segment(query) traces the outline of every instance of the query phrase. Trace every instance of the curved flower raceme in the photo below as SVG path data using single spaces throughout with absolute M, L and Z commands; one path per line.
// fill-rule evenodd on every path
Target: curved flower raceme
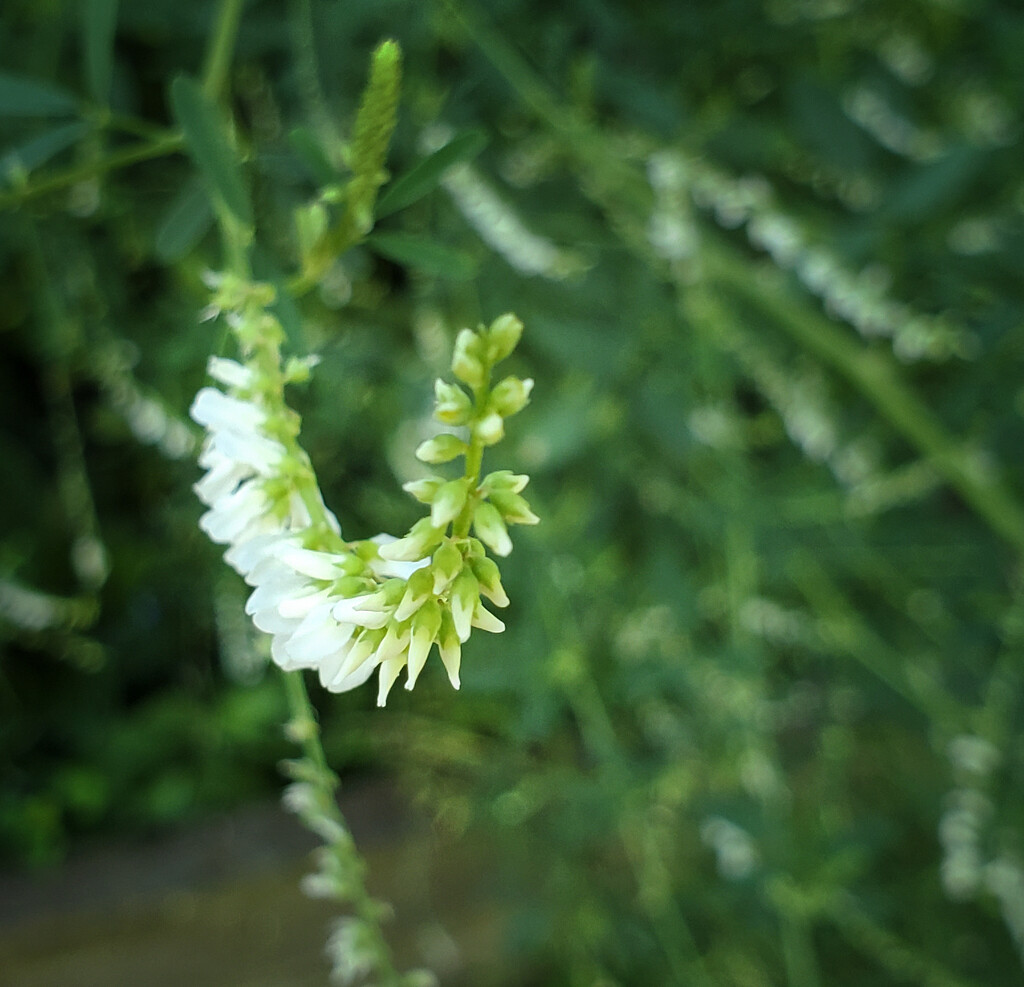
M 402 539 L 386 535 L 354 542 L 344 541 L 336 517 L 325 507 L 309 460 L 297 442 L 298 418 L 284 403 L 283 385 L 308 373 L 308 364 L 293 362 L 283 369 L 280 358 L 281 328 L 267 308 L 274 296 L 268 287 L 218 275 L 211 313 L 225 315 L 239 342 L 242 361 L 211 357 L 208 374 L 221 386 L 201 388 L 193 403 L 190 416 L 208 431 L 198 462 L 207 471 L 194 490 L 208 509 L 199 524 L 212 541 L 227 546 L 224 558 L 253 589 L 245 607 L 257 627 L 271 636 L 272 659 L 285 670 L 316 669 L 323 687 L 338 692 L 359 686 L 378 670 L 378 705 L 383 705 L 397 677 L 407 669 L 406 688 L 412 689 L 435 643 L 452 685 L 458 689 L 461 648 L 473 627 L 499 633 L 505 625 L 481 603 L 482 596 L 499 608 L 508 604 L 496 563 L 486 554 L 507 555 L 511 549 L 507 525 L 538 522 L 521 493 L 529 478 L 503 470 L 480 477 L 483 450 L 504 436 L 504 420 L 527 404 L 533 381 L 507 377 L 491 386 L 491 368 L 513 351 L 523 327 L 511 314 L 475 331 L 463 330 L 456 342 L 452 373 L 469 389 L 438 380 L 434 415 L 444 424 L 460 427 L 464 437 L 445 432 L 419 446 L 417 457 L 431 465 L 465 459 L 463 476 L 452 479 L 434 475 L 406 485 L 406 490 L 431 509 Z

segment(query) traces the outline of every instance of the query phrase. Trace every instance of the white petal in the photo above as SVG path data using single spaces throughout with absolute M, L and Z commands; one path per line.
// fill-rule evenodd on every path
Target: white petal
M 220 383 L 230 387 L 243 388 L 248 387 L 252 384 L 254 375 L 251 369 L 233 360 L 215 356 L 211 356 L 208 361 L 207 368 L 207 373 Z
M 405 657 L 404 656 L 381 663 L 380 668 L 379 687 L 377 701 L 378 707 L 384 707 L 389 693 L 402 668 L 405 664 Z
M 231 429 L 254 430 L 266 421 L 266 412 L 252 403 L 231 397 L 212 387 L 203 387 L 196 395 L 189 412 L 194 421 L 212 430 Z
M 283 563 L 298 572 L 316 579 L 329 580 L 334 580 L 343 575 L 340 565 L 345 560 L 345 556 L 332 553 L 321 552 L 300 548 L 294 548 L 280 552 L 278 556 Z

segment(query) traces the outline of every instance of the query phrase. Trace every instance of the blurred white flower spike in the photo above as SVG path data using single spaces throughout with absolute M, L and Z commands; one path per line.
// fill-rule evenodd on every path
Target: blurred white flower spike
M 207 370 L 220 387 L 203 386 L 191 406 L 191 417 L 207 431 L 198 463 L 207 471 L 194 490 L 208 509 L 199 524 L 213 542 L 227 546 L 224 558 L 253 589 L 245 608 L 257 627 L 271 636 L 272 659 L 284 670 L 314 669 L 327 690 L 338 692 L 356 688 L 378 671 L 378 705 L 383 706 L 394 683 L 405 668 L 407 689 L 413 688 L 435 643 L 452 686 L 459 688 L 461 648 L 473 627 L 500 633 L 505 625 L 482 604 L 481 596 L 497 607 L 509 605 L 497 565 L 486 552 L 505 557 L 513 548 L 507 526 L 539 521 L 521 494 L 529 478 L 504 470 L 481 476 L 483 451 L 504 437 L 504 420 L 527 405 L 533 382 L 509 376 L 491 385 L 493 367 L 512 353 L 522 333 L 522 323 L 512 314 L 501 316 L 488 327 L 461 331 L 456 342 L 452 373 L 466 386 L 437 381 L 434 416 L 445 426 L 459 426 L 465 437 L 442 433 L 416 450 L 421 462 L 440 463 L 464 458 L 463 475 L 455 480 L 433 475 L 405 486 L 430 511 L 401 538 L 384 535 L 346 542 L 335 516 L 325 506 L 309 458 L 298 443 L 299 418 L 285 403 L 284 386 L 308 374 L 312 361 L 281 361 L 282 327 L 268 309 L 274 297 L 272 288 L 224 274 L 207 279 L 214 296 L 203 315 L 224 317 L 238 341 L 241 361 L 212 357 Z

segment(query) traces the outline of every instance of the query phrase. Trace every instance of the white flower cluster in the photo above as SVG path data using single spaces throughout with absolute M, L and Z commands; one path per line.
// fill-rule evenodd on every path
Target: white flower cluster
M 256 359 L 247 364 L 216 357 L 209 360 L 209 375 L 224 388 L 204 387 L 197 394 L 189 413 L 208 432 L 198 462 L 207 472 L 194 489 L 208 509 L 199 525 L 214 542 L 228 546 L 224 558 L 253 589 L 245 608 L 257 627 L 271 636 L 271 657 L 283 670 L 316 669 L 323 687 L 339 693 L 362 684 L 379 668 L 378 705 L 382 705 L 403 667 L 408 669 L 406 688 L 412 689 L 435 642 L 452 685 L 458 689 L 461 648 L 473 627 L 499 633 L 505 626 L 480 603 L 481 593 L 500 607 L 508 603 L 495 563 L 485 555 L 484 542 L 499 556 L 511 550 L 506 524 L 537 522 L 519 493 L 527 480 L 502 470 L 480 481 L 475 474 L 451 482 L 436 477 L 406 485 L 417 498 L 431 505 L 431 513 L 400 540 L 386 534 L 358 542 L 343 542 L 337 518 L 325 507 L 308 459 L 294 441 L 289 409 L 275 406 L 280 387 L 267 386 Z M 475 459 L 477 472 L 484 445 L 493 444 L 503 433 L 502 419 L 526 405 L 531 384 L 511 377 L 489 388 L 490 366 L 511 351 L 523 327 L 512 317 L 502 317 L 489 332 L 461 334 L 454 365 L 457 375 L 470 373 L 475 402 L 457 386 L 438 381 L 438 417 L 470 426 L 470 444 L 446 433 L 422 445 L 417 454 L 426 462 L 446 462 L 462 454 Z M 235 331 L 245 340 L 246 317 L 232 314 Z M 277 368 L 277 385 L 285 379 Z

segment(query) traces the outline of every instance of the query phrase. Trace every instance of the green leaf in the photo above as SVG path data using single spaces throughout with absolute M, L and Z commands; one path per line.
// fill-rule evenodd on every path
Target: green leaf
M 50 83 L 4 73 L 0 73 L 0 116 L 17 117 L 43 117 L 76 115 L 78 111 L 78 101 L 74 95 L 67 91 Z
M 380 199 L 376 211 L 377 219 L 391 214 L 417 201 L 429 193 L 440 181 L 446 171 L 456 164 L 476 157 L 488 143 L 483 131 L 472 130 L 461 134 L 421 161 L 410 170 L 395 180 Z
M 375 252 L 404 266 L 412 267 L 434 276 L 458 280 L 467 280 L 474 276 L 476 269 L 475 261 L 464 252 L 448 247 L 429 238 L 407 233 L 377 233 L 368 237 L 366 243 Z
M 6 177 L 15 170 L 22 170 L 29 172 L 40 166 L 62 151 L 74 144 L 90 130 L 90 124 L 79 121 L 60 125 L 4 152 L 0 157 L 0 176 Z
M 82 0 L 81 10 L 86 83 L 90 95 L 99 105 L 106 105 L 109 99 L 113 57 L 113 48 L 117 17 L 118 0 Z
M 211 226 L 214 217 L 210 206 L 209 199 L 198 176 L 193 175 L 184 185 L 167 208 L 159 223 L 155 237 L 155 250 L 158 257 L 165 262 L 177 261 L 186 255 L 199 241 Z
M 252 226 L 252 212 L 248 194 L 243 183 L 240 166 L 225 126 L 213 104 L 205 97 L 200 86 L 188 76 L 178 76 L 171 85 L 171 99 L 175 117 L 182 128 L 188 149 L 207 183 L 208 191 L 217 195 L 244 226 Z

